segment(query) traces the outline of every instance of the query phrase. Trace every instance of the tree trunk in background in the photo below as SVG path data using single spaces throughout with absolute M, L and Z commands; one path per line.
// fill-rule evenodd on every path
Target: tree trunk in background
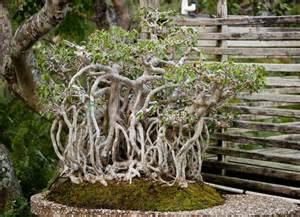
M 12 38 L 11 24 L 8 18 L 8 13 L 1 2 L 0 3 L 0 52 L 0 75 L 4 77 L 8 82 L 14 79 L 9 74 L 7 71 L 7 66 L 10 65 L 11 61 L 10 54 L 10 42 Z
M 0 0 L 0 42 L 1 40 L 0 49 L 0 73 L 5 78 L 10 89 L 17 95 L 32 109 L 36 111 L 41 111 L 41 106 L 38 102 L 38 98 L 36 94 L 35 85 L 32 72 L 29 55 L 31 52 L 31 48 L 39 39 L 50 31 L 63 20 L 69 0 L 46 0 L 42 9 L 27 20 L 17 29 L 16 33 L 12 36 L 11 26 L 8 17 L 8 13 Z
M 17 199 L 21 196 L 21 188 L 19 183 L 15 175 L 12 164 L 9 158 L 7 150 L 3 144 L 0 144 L 0 213 L 4 210 L 5 206 L 9 204 L 9 202 L 10 202 Z
M 107 12 L 108 8 L 105 0 L 94 0 L 93 3 L 94 10 L 95 16 L 95 21 L 98 29 L 108 29 L 110 25 L 110 24 L 107 17 Z
M 117 24 L 123 28 L 127 30 L 130 28 L 131 21 L 129 8 L 126 0 L 112 0 L 112 3 L 116 13 L 117 17 Z

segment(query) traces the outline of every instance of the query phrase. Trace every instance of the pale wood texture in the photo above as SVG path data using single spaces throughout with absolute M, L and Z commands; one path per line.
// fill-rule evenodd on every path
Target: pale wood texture
M 300 17 L 299 15 L 295 15 L 293 16 L 258 16 L 254 17 L 250 16 L 245 16 L 226 18 L 177 18 L 176 21 L 178 25 L 187 26 L 198 26 L 205 25 L 209 26 L 220 25 L 268 25 L 281 24 L 300 23 Z
M 240 118 L 233 122 L 233 127 L 226 132 L 219 132 L 212 136 L 216 140 L 215 146 L 208 148 L 208 157 L 216 156 L 203 162 L 204 166 L 221 173 L 220 175 L 204 174 L 206 180 L 222 184 L 226 183 L 235 187 L 240 181 L 244 189 L 252 189 L 290 196 L 299 196 L 299 191 L 286 182 L 282 181 L 285 185 L 274 184 L 273 181 L 264 182 L 251 180 L 253 176 L 260 180 L 265 180 L 259 177 L 275 178 L 281 180 L 291 180 L 300 184 L 299 180 L 300 164 L 300 145 L 299 141 L 300 135 L 300 124 L 298 120 L 300 116 L 300 110 L 277 107 L 295 105 L 300 104 L 300 81 L 299 77 L 300 69 L 300 27 L 283 26 L 286 24 L 300 24 L 300 16 L 256 16 L 247 16 L 227 15 L 227 1 L 219 0 L 217 7 L 217 18 L 206 18 L 200 17 L 190 18 L 177 18 L 178 25 L 184 28 L 193 28 L 199 40 L 196 45 L 202 50 L 206 61 L 221 61 L 229 58 L 244 63 L 236 63 L 243 65 L 256 65 L 264 67 L 272 76 L 268 76 L 266 80 L 266 88 L 258 93 L 250 95 L 245 93 L 238 96 L 239 103 L 230 108 L 242 114 Z M 266 148 L 251 151 L 239 150 L 232 148 L 238 146 L 242 148 L 249 144 L 260 145 Z M 289 121 L 285 123 L 266 123 L 262 121 L 285 117 Z M 277 133 L 272 136 L 252 136 L 255 132 L 263 135 L 264 131 Z M 249 177 L 250 181 L 239 177 L 239 174 Z M 287 72 L 289 76 L 273 77 Z M 229 177 L 227 173 L 236 174 L 236 178 Z
M 204 179 L 208 181 L 209 182 L 225 185 L 237 187 L 244 189 L 246 185 L 248 189 L 265 192 L 281 194 L 287 196 L 291 196 L 299 198 L 300 194 L 300 188 L 296 187 L 290 187 L 283 185 L 276 184 L 272 184 L 264 182 L 248 180 L 234 177 L 223 176 L 205 173 L 206 174 L 203 174 Z

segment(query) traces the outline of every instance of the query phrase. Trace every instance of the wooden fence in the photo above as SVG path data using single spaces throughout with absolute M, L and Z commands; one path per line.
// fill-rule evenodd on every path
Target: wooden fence
M 204 179 L 209 182 L 250 190 L 265 192 L 296 198 L 300 198 L 300 65 L 300 16 L 237 16 L 227 15 L 227 0 L 219 0 L 218 7 L 218 18 L 178 18 L 177 23 L 181 26 L 187 26 L 195 28 L 199 37 L 198 45 L 205 52 L 207 61 L 233 60 L 241 64 L 250 64 L 255 63 L 265 67 L 268 72 L 267 85 L 266 89 L 257 94 L 237 96 L 241 102 L 231 108 L 242 113 L 240 119 L 234 121 L 234 126 L 224 132 L 217 133 L 213 136 L 217 142 L 208 148 L 208 155 L 204 163 Z

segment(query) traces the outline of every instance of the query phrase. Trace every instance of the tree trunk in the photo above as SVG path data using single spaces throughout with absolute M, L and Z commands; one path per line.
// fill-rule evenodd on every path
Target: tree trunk
M 6 80 L 10 89 L 24 101 L 31 108 L 36 111 L 41 111 L 41 105 L 39 104 L 35 89 L 35 83 L 33 78 L 31 65 L 29 60 L 29 56 L 32 45 L 39 40 L 39 39 L 50 31 L 59 23 L 63 20 L 69 0 L 47 0 L 45 3 L 43 8 L 37 13 L 32 16 L 19 27 L 13 37 L 11 27 L 8 17 L 8 13 L 0 0 L 0 42 L 1 40 L 0 49 L 0 73 Z
M 131 21 L 129 9 L 126 0 L 112 0 L 113 5 L 117 15 L 117 24 L 123 28 L 127 30 L 130 28 Z
M 107 17 L 107 5 L 105 0 L 94 0 L 93 3 L 94 10 L 95 16 L 95 21 L 98 29 L 108 29 L 110 25 L 108 20 Z
M 0 212 L 4 210 L 5 206 L 10 202 L 17 199 L 21 196 L 21 188 L 19 183 L 15 175 L 12 164 L 9 158 L 7 150 L 3 144 L 0 144 Z
M 0 71 L 1 75 L 7 77 L 5 78 L 9 79 L 8 75 L 5 73 L 7 64 L 8 65 L 10 65 L 11 60 L 9 55 L 10 49 L 10 42 L 12 37 L 11 26 L 11 25 L 8 18 L 8 13 L 1 2 L 0 3 L 0 42 L 1 40 L 0 47 Z

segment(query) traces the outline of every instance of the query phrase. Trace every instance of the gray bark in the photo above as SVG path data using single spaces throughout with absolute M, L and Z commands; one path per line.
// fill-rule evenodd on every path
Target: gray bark
M 62 21 L 65 15 L 68 2 L 68 0 L 47 0 L 43 8 L 37 13 L 27 20 L 24 24 L 19 27 L 14 36 L 13 42 L 14 44 L 14 55 L 19 55 L 19 53 L 26 51 L 31 48 L 34 43 L 39 39 L 50 31 L 58 24 Z
M 117 15 L 117 24 L 123 28 L 127 30 L 130 28 L 131 21 L 129 9 L 126 0 L 112 0 L 112 3 Z
M 1 41 L 0 50 L 0 69 L 2 75 L 6 80 L 10 89 L 30 106 L 33 110 L 39 111 L 42 109 L 38 102 L 38 99 L 35 92 L 35 84 L 29 59 L 30 50 L 33 44 L 50 31 L 58 24 L 62 21 L 65 15 L 69 0 L 47 0 L 43 8 L 26 21 L 17 29 L 16 33 L 12 36 L 11 26 L 7 15 L 7 11 L 0 1 L 0 37 Z
M 95 21 L 98 29 L 108 29 L 110 25 L 107 15 L 107 5 L 105 0 L 94 0 L 93 3 L 94 10 L 95 14 Z
M 6 70 L 5 69 L 6 66 L 10 64 L 9 51 L 10 41 L 12 36 L 11 27 L 8 17 L 8 13 L 6 9 L 3 6 L 1 2 L 0 3 L 0 42 L 1 40 L 0 47 L 0 56 L 1 54 L 0 63 L 0 74 L 3 75 Z
M 0 144 L 0 211 L 4 209 L 7 204 L 12 201 L 15 200 L 21 196 L 21 188 L 19 183 L 15 175 L 12 164 L 9 158 L 7 150 L 3 144 Z

